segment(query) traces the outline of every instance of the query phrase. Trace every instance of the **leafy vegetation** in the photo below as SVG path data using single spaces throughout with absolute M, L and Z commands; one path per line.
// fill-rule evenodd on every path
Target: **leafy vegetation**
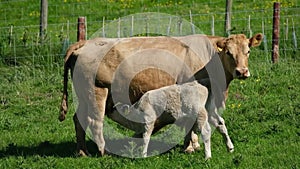
M 287 46 L 280 54 L 282 58 L 278 64 L 271 64 L 269 53 L 265 53 L 263 45 L 251 51 L 250 65 L 251 77 L 244 81 L 235 80 L 231 86 L 226 110 L 223 115 L 235 147 L 235 152 L 228 153 L 220 133 L 214 132 L 212 138 L 212 158 L 209 162 L 204 160 L 203 145 L 200 151 L 192 154 L 184 154 L 180 145 L 163 154 L 143 159 L 133 159 L 111 155 L 100 157 L 93 142 L 89 140 L 87 145 L 93 157 L 85 158 L 77 158 L 75 152 L 76 148 L 74 126 L 72 118 L 75 107 L 72 103 L 66 120 L 62 123 L 57 120 L 61 100 L 63 63 L 62 56 L 67 45 L 75 41 L 76 35 L 76 20 L 78 16 L 87 15 L 89 35 L 98 30 L 104 15 L 107 20 L 113 20 L 123 16 L 139 12 L 157 11 L 181 16 L 189 20 L 189 9 L 194 15 L 193 20 L 195 24 L 203 29 L 204 33 L 210 34 L 210 27 L 211 13 L 215 16 L 217 34 L 222 35 L 224 12 L 224 1 L 179 1 L 161 0 L 157 1 L 143 0 L 108 0 L 104 1 L 79 0 L 49 1 L 49 26 L 47 32 L 47 37 L 42 44 L 38 39 L 39 5 L 36 0 L 24 1 L 0 1 L 0 33 L 0 124 L 0 168 L 290 168 L 295 169 L 300 168 L 300 129 L 299 125 L 300 113 L 300 80 L 299 76 L 300 72 L 299 51 L 293 48 L 291 37 L 288 41 L 281 41 L 282 47 Z M 247 20 L 239 20 L 252 15 L 254 25 L 253 32 L 261 32 L 261 22 L 264 17 L 267 27 L 266 32 L 267 38 L 271 37 L 270 29 L 272 10 L 272 1 L 254 1 L 250 3 L 243 1 L 235 1 L 232 10 L 241 12 L 233 14 L 233 25 L 238 33 L 247 28 Z M 299 11 L 299 0 L 281 1 L 283 14 L 283 18 L 294 18 L 295 25 L 299 24 L 299 15 L 292 15 Z M 130 132 L 106 118 L 107 123 L 112 124 L 118 130 L 124 133 L 130 134 Z M 128 153 L 135 153 L 136 144 L 128 143 Z M 66 24 L 69 19 L 70 28 L 68 33 Z M 295 27 L 296 35 L 300 35 L 299 28 Z M 112 138 L 119 138 L 119 135 L 113 135 Z M 10 25 L 14 25 L 12 33 Z M 298 9 L 290 11 L 286 9 Z

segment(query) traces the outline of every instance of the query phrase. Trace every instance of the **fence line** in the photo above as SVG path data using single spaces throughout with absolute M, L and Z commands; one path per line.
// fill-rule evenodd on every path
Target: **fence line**
M 0 17 L 0 22 L 8 24 L 4 26 L 0 26 L 0 60 L 10 61 L 16 66 L 21 59 L 32 59 L 36 64 L 40 60 L 47 60 L 49 56 L 49 61 L 61 58 L 68 45 L 76 41 L 77 24 L 76 20 L 57 21 L 57 23 L 49 23 L 44 45 L 39 44 L 39 25 L 26 25 L 20 26 L 7 23 L 9 18 L 8 13 L 11 9 L 0 9 L 4 17 Z M 159 25 L 152 26 L 150 20 L 132 16 L 123 21 L 121 18 L 114 20 L 102 16 L 97 20 L 87 16 L 87 22 L 86 26 L 89 30 L 87 36 L 90 37 L 94 32 L 100 31 L 98 36 L 107 37 L 115 37 L 134 36 L 136 32 L 140 32 L 136 25 L 144 21 L 145 34 L 148 35 L 153 31 L 159 30 L 169 36 L 174 35 L 180 35 L 197 33 L 196 28 L 202 31 L 202 33 L 209 33 L 219 35 L 223 35 L 224 16 L 225 12 L 211 12 L 203 14 L 193 13 L 193 10 L 187 10 L 186 13 L 179 16 L 158 17 L 157 20 L 165 22 L 160 29 Z M 260 32 L 264 33 L 265 37 L 262 47 L 266 57 L 270 57 L 272 28 L 272 9 L 260 9 L 237 11 L 232 12 L 232 26 L 239 25 L 244 25 L 235 29 L 233 33 L 244 33 L 248 36 L 254 33 Z M 299 50 L 298 44 L 300 31 L 300 19 L 299 8 L 293 8 L 281 7 L 282 14 L 280 19 L 282 24 L 280 28 L 283 35 L 281 39 L 281 47 L 280 52 L 285 55 L 287 51 L 295 53 Z M 107 32 L 112 32 L 108 26 L 111 22 L 117 22 L 118 26 L 114 29 L 117 31 L 113 34 Z M 23 7 L 20 13 L 22 21 L 26 20 Z M 48 20 L 55 19 L 59 17 L 51 15 Z M 263 13 L 265 17 L 260 17 L 257 13 Z M 184 17 L 188 20 L 188 24 L 183 22 Z M 284 13 L 294 13 L 285 15 Z M 46 52 L 41 50 L 46 48 Z M 247 17 L 243 19 L 242 15 Z M 5 2 L 0 2 L 1 5 Z M 74 2 L 74 8 L 76 8 Z
M 7 41 L 8 45 L 7 49 L 12 48 L 13 56 L 14 56 L 17 49 L 22 47 L 29 48 L 34 48 L 39 46 L 38 32 L 34 33 L 24 32 L 18 34 L 18 29 L 24 29 L 24 27 L 17 27 L 11 25 L 8 29 L 8 37 Z M 284 45 L 282 51 L 287 50 L 299 50 L 297 44 L 298 40 L 296 34 L 297 36 L 295 25 L 292 18 L 292 24 L 287 24 L 281 29 L 285 29 L 284 34 L 282 37 L 283 45 Z M 63 31 L 63 27 L 67 27 L 67 32 L 65 38 L 61 37 L 59 37 L 64 35 L 55 35 L 51 37 L 47 37 L 54 47 L 56 45 L 61 45 L 68 36 L 69 38 L 68 34 L 73 33 L 68 30 L 71 25 L 77 25 L 69 22 L 65 24 L 59 24 L 58 28 L 59 26 Z M 172 21 L 175 18 L 170 17 L 166 28 L 164 28 L 166 31 L 166 35 L 170 35 L 171 30 L 175 30 L 172 27 L 171 29 Z M 122 31 L 122 20 L 118 18 L 118 27 L 119 31 L 117 31 L 116 37 L 122 37 L 121 32 L 125 33 L 125 31 Z M 268 45 L 272 41 L 270 36 L 266 36 L 264 43 L 264 49 L 269 52 Z M 261 25 L 262 29 L 261 30 L 265 35 L 268 30 L 270 33 L 270 28 L 265 28 L 265 19 L 261 19 Z M 131 29 L 125 29 L 131 31 L 126 35 L 133 35 L 134 29 L 135 18 L 132 16 Z M 182 27 L 184 27 L 183 22 L 179 20 L 177 21 L 179 35 L 183 33 Z M 101 35 L 106 35 L 105 26 L 101 30 Z M 248 30 L 252 30 L 250 22 L 250 18 L 249 16 L 248 25 Z M 151 31 L 149 26 L 145 26 L 147 27 L 146 32 L 148 35 Z M 25 55 L 26 56 L 17 56 L 13 58 L 19 59 L 23 57 L 29 57 Z M 109 23 L 103 18 L 103 25 L 105 25 L 104 23 Z M 215 25 L 211 23 L 211 29 L 212 31 Z M 193 33 L 193 29 L 191 29 L 190 33 Z M 58 41 L 59 38 L 62 38 L 61 41 Z M 1 27 L 0 30 L 4 31 Z M 147 21 L 146 24 L 150 24 Z M 291 32 L 288 31 L 290 28 Z M 290 41 L 291 45 L 288 44 Z M 33 25 L 29 27 L 34 27 Z M 37 56 L 32 56 L 35 57 Z

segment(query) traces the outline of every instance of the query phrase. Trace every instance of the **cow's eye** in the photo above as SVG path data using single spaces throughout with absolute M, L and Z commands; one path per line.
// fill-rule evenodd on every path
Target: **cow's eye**
M 250 54 L 250 50 L 246 53 L 249 54 Z

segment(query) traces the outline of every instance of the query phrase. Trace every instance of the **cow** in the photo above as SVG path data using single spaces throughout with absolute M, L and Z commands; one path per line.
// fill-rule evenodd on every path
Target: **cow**
M 159 120 L 162 125 L 167 125 L 171 123 L 175 123 L 182 127 L 186 127 L 187 136 L 185 141 L 190 141 L 189 136 L 191 135 L 190 131 L 191 127 L 200 132 L 205 146 L 205 158 L 207 159 L 211 158 L 210 142 L 211 130 L 208 120 L 208 115 L 205 107 L 208 96 L 208 91 L 206 87 L 201 85 L 197 81 L 193 81 L 179 85 L 176 84 L 148 91 L 135 103 L 131 106 L 120 104 L 115 105 L 119 107 L 119 111 L 122 116 L 126 116 L 129 120 L 124 121 L 122 124 L 128 128 L 131 129 L 137 133 L 142 135 L 143 139 L 143 147 L 142 156 L 147 158 L 147 152 L 151 134 L 154 129 L 156 121 Z M 162 117 L 168 117 L 167 121 L 160 118 Z
M 150 90 L 158 88 L 188 81 L 192 78 L 197 79 L 201 84 L 201 79 L 219 79 L 210 74 L 212 68 L 222 69 L 221 73 L 224 77 L 225 84 L 217 88 L 222 94 L 215 97 L 216 108 L 223 107 L 226 99 L 230 82 L 234 79 L 244 79 L 250 76 L 248 65 L 248 59 L 250 51 L 250 47 L 255 47 L 260 45 L 263 35 L 259 33 L 248 39 L 244 34 L 231 35 L 227 38 L 214 36 L 194 35 L 179 37 L 137 37 L 116 39 L 110 38 L 97 38 L 90 40 L 80 41 L 71 46 L 68 50 L 65 57 L 64 72 L 64 87 L 59 119 L 60 121 L 64 121 L 68 106 L 67 100 L 68 98 L 67 86 L 68 80 L 68 72 L 70 68 L 76 94 L 79 100 L 79 104 L 76 112 L 73 118 L 75 126 L 77 146 L 77 152 L 83 156 L 88 155 L 87 148 L 85 142 L 85 129 L 90 125 L 94 136 L 94 140 L 98 147 L 100 154 L 104 154 L 105 141 L 103 135 L 103 122 L 105 113 L 110 118 L 117 122 L 121 123 L 123 119 L 120 119 L 115 110 L 113 96 L 117 95 L 121 97 L 118 101 L 129 104 L 136 102 L 143 94 Z M 227 148 L 231 151 L 233 150 L 233 145 L 228 135 L 224 120 L 216 113 L 210 120 L 211 124 L 217 128 L 224 137 L 227 144 Z M 140 61 L 142 56 L 152 56 L 144 59 L 148 62 L 152 60 L 159 60 L 159 64 L 166 64 L 162 67 L 167 67 L 171 72 L 162 69 L 154 64 L 141 70 L 135 70 L 135 67 L 141 66 Z M 121 91 L 128 91 L 129 103 L 127 97 L 123 98 L 122 94 L 117 93 Z M 162 125 L 156 122 L 154 132 L 160 129 Z M 111 90 L 116 88 L 115 95 Z M 128 87 L 125 90 L 122 86 Z M 112 87 L 115 83 L 117 87 Z

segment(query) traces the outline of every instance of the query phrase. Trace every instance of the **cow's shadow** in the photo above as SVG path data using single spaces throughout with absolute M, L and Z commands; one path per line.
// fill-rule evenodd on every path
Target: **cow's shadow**
M 75 148 L 76 150 L 76 142 L 72 142 L 52 143 L 48 141 L 44 141 L 39 144 L 40 145 L 34 146 L 19 146 L 13 143 L 10 143 L 7 147 L 0 151 L 0 158 L 4 158 L 8 156 L 35 156 L 33 155 L 48 156 L 67 157 L 76 157 Z M 87 142 L 91 145 L 93 143 Z
M 7 147 L 0 151 L 0 158 L 4 158 L 10 156 L 23 156 L 25 157 L 38 155 L 43 157 L 47 156 L 62 157 L 62 158 L 66 157 L 77 158 L 78 156 L 76 153 L 76 143 L 71 141 L 59 143 L 52 143 L 48 141 L 45 141 L 36 146 L 19 146 L 11 142 Z M 106 150 L 106 154 L 113 156 L 117 156 L 130 157 L 136 154 L 131 154 L 131 150 L 139 147 L 135 147 L 130 140 L 126 139 L 119 139 L 117 140 L 107 140 L 106 145 L 109 150 Z M 168 144 L 163 142 L 157 141 L 153 141 L 151 140 L 149 144 L 149 151 L 148 153 L 152 154 L 156 153 L 157 154 L 168 153 L 171 149 L 175 149 L 182 153 L 183 147 L 184 146 L 180 145 Z M 92 141 L 87 141 L 87 146 L 90 153 L 92 157 L 99 157 L 100 155 L 97 150 L 96 144 Z M 159 150 L 170 148 L 166 151 L 162 152 Z M 117 150 L 119 151 L 117 153 L 113 152 Z

